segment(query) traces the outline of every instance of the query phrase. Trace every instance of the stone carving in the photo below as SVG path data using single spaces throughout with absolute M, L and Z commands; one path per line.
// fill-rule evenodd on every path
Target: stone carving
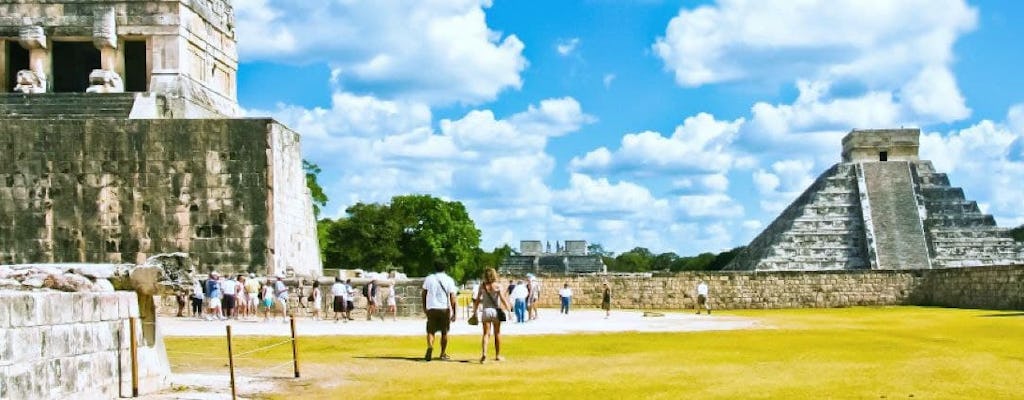
M 47 41 L 45 33 L 42 26 L 34 25 L 24 25 L 19 30 L 19 42 L 21 46 L 28 50 L 39 49 L 47 49 Z
M 116 72 L 102 69 L 97 69 L 92 71 L 89 77 L 90 85 L 85 92 L 90 93 L 120 93 L 124 92 L 124 86 L 121 78 Z
M 117 38 L 115 13 L 113 8 L 102 8 L 94 11 L 93 40 L 94 46 L 101 50 L 106 48 L 113 49 L 117 49 Z
M 31 70 L 20 70 L 17 74 L 17 84 L 14 86 L 13 91 L 28 94 L 46 93 L 46 79 L 44 75 Z

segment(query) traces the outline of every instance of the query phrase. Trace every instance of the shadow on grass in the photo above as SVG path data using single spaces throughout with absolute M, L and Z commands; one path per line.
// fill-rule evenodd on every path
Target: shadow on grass
M 423 357 L 415 357 L 393 356 L 356 356 L 352 358 L 361 359 L 391 360 L 407 361 L 416 362 L 426 362 Z M 445 361 L 436 358 L 429 362 L 446 363 L 470 363 L 472 360 L 464 360 L 454 359 Z
M 1024 317 L 1024 312 L 1015 312 L 1011 313 L 991 314 L 980 315 L 982 316 L 980 317 Z

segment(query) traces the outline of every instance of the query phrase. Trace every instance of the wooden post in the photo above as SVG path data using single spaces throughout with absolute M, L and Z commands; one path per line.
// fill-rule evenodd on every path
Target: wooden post
M 293 353 L 293 360 L 294 378 L 300 378 L 298 355 L 297 349 L 296 332 L 296 328 L 294 315 L 292 315 L 290 320 L 291 336 L 291 341 Z
M 236 399 L 236 389 L 234 367 L 233 359 L 232 342 L 232 337 L 231 326 L 229 323 L 226 328 L 228 351 L 229 365 L 230 383 L 231 387 L 232 400 Z
M 129 326 L 130 336 L 130 347 L 132 390 L 132 397 L 138 397 L 139 393 L 138 353 L 137 334 L 136 322 L 138 318 L 130 317 L 129 320 L 130 328 Z

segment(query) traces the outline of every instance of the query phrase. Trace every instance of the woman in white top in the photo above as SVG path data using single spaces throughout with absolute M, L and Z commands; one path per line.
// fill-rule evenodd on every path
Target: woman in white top
M 470 315 L 476 315 L 478 309 L 482 307 L 482 311 L 479 317 L 483 332 L 481 342 L 482 354 L 480 360 L 481 364 L 486 361 L 488 338 L 493 330 L 494 338 L 495 360 L 500 362 L 504 358 L 500 355 L 501 345 L 500 335 L 502 319 L 498 317 L 498 311 L 502 310 L 507 313 L 510 307 L 506 292 L 498 283 L 498 274 L 494 268 L 487 268 L 484 273 L 483 281 L 474 300 L 473 313 Z
M 387 307 L 387 312 L 392 313 L 393 321 L 397 321 L 397 312 L 396 295 L 395 290 L 396 288 L 394 284 L 392 284 L 387 293 L 386 303 Z M 382 317 L 383 320 L 383 314 Z
M 319 280 L 314 280 L 312 287 L 312 291 L 311 295 L 312 301 L 312 308 L 313 320 L 320 320 L 320 313 L 322 309 L 322 292 L 320 288 Z

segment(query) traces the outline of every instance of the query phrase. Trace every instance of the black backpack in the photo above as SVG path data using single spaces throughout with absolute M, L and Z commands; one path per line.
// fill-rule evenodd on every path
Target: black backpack
M 370 284 L 367 284 L 363 286 L 362 291 L 362 295 L 365 297 L 369 298 L 370 296 Z

